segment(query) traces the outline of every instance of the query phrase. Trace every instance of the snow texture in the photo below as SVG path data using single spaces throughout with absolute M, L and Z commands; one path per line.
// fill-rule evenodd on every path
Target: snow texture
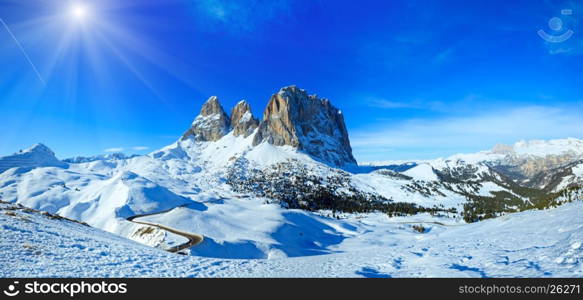
M 37 213 L 11 209 L 12 205 L 0 204 L 0 276 L 5 277 L 267 277 L 583 277 L 583 220 L 580 216 L 583 209 L 583 202 L 574 202 L 551 210 L 522 212 L 477 223 L 440 225 L 431 222 L 439 220 L 427 215 L 392 219 L 380 214 L 350 216 L 342 220 L 319 217 L 311 213 L 288 211 L 281 220 L 270 220 L 272 205 L 258 205 L 268 211 L 267 223 L 279 229 L 271 234 L 272 238 L 280 235 L 282 239 L 300 239 L 303 232 L 306 245 L 314 251 L 312 255 L 287 258 L 283 250 L 275 248 L 269 252 L 269 259 L 227 259 L 176 255 L 142 245 L 97 229 L 64 220 L 54 220 Z M 233 251 L 254 252 L 250 246 L 231 244 Z M 246 213 L 230 216 L 230 222 L 234 224 L 246 217 Z M 418 233 L 412 229 L 411 224 L 423 224 L 426 233 Z M 241 226 L 247 228 L 260 221 L 250 221 Z

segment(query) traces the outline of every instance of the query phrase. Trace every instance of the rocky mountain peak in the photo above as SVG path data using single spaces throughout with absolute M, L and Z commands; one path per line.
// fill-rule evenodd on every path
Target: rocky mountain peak
M 556 171 L 570 168 L 570 165 L 583 159 L 583 141 L 573 138 L 548 140 L 523 140 L 511 145 L 498 144 L 490 151 L 494 154 L 500 154 L 504 156 L 490 164 L 495 165 L 497 170 L 513 179 L 522 180 L 526 186 L 538 188 L 547 184 L 551 177 L 544 175 Z
M 202 116 L 210 116 L 216 114 L 221 114 L 225 113 L 225 112 L 222 106 L 219 101 L 218 97 L 214 96 L 211 96 L 203 105 L 201 109 L 200 114 Z
M 260 123 L 252 114 L 250 104 L 242 99 L 231 111 L 230 118 L 221 105 L 217 97 L 210 97 L 205 103 L 189 129 L 183 135 L 182 140 L 191 138 L 197 141 L 212 142 L 220 139 L 232 130 L 233 136 L 240 136 L 249 137 L 254 133 L 252 145 L 256 146 L 265 142 L 275 146 L 291 146 L 317 160 L 332 166 L 342 167 L 356 164 L 352 151 L 342 113 L 326 99 L 313 95 L 309 95 L 306 91 L 295 86 L 289 86 L 281 89 L 276 93 L 272 95 L 263 114 L 263 119 Z
M 263 115 L 263 119 L 259 126 L 259 130 L 254 138 L 253 145 L 257 145 L 265 141 L 276 146 L 282 146 L 286 145 L 294 147 L 308 154 L 316 159 L 335 166 L 343 166 L 349 164 L 356 164 L 351 148 L 342 113 L 331 104 L 329 100 L 319 98 L 315 95 L 308 95 L 306 91 L 293 86 L 283 88 L 271 97 Z
M 505 144 L 496 144 L 492 149 L 492 153 L 497 154 L 504 154 L 502 155 L 510 154 L 514 152 L 513 146 Z
M 228 133 L 230 128 L 230 120 L 216 96 L 211 96 L 203 105 L 200 114 L 196 117 L 191 126 L 182 136 L 182 140 L 192 137 L 197 141 L 214 141 L 218 140 Z
M 245 100 L 241 100 L 232 110 L 231 115 L 230 122 L 233 129 L 233 134 L 236 136 L 241 136 L 248 137 L 259 126 L 259 122 L 252 114 L 250 105 Z

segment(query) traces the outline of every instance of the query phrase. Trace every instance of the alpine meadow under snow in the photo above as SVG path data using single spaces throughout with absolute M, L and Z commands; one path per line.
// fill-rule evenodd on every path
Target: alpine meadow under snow
M 146 155 L 136 156 L 112 155 L 59 160 L 47 146 L 39 144 L 0 159 L 1 275 L 5 277 L 36 276 L 83 276 L 322 277 L 452 277 L 583 277 L 583 224 L 581 199 L 583 180 L 583 141 L 572 138 L 548 141 L 521 141 L 513 145 L 496 145 L 492 150 L 422 161 L 405 161 L 358 164 L 353 156 L 343 114 L 327 100 L 311 95 L 292 85 L 272 95 L 261 120 L 254 118 L 248 103 L 241 101 L 227 114 L 216 96 L 209 99 L 191 125 L 175 143 Z M 188 242 L 188 238 L 164 228 L 203 236 L 203 240 L 178 251 L 179 255 L 166 252 Z

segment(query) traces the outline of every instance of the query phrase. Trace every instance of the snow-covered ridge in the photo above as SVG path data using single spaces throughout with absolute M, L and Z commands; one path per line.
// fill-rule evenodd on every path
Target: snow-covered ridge
M 84 156 L 79 156 L 63 159 L 62 161 L 66 163 L 85 163 L 97 161 L 104 161 L 113 160 L 111 161 L 119 160 L 123 160 L 135 157 L 140 155 L 135 154 L 129 156 L 123 153 L 108 153 L 110 154 L 105 154 L 93 156 L 86 157 Z
M 460 153 L 445 157 L 435 159 L 415 160 L 407 160 L 364 162 L 358 164 L 362 166 L 393 166 L 400 165 L 402 166 L 420 164 L 428 164 L 438 169 L 445 167 L 446 163 L 452 163 L 459 162 L 467 164 L 494 163 L 492 164 L 514 165 L 534 160 L 542 161 L 546 159 L 552 160 L 552 165 L 555 166 L 559 163 L 568 163 L 579 159 L 583 159 L 583 140 L 572 138 L 564 139 L 519 141 L 512 145 L 498 144 L 494 146 L 491 150 L 486 150 L 473 153 Z
M 57 159 L 53 151 L 46 146 L 40 143 L 34 145 L 28 149 L 22 150 L 12 155 L 3 157 L 0 158 L 0 173 L 12 168 L 26 168 L 47 167 L 51 166 L 58 167 L 65 167 L 66 164 Z
M 492 149 L 475 153 L 451 155 L 448 160 L 462 159 L 469 163 L 501 160 L 510 157 L 526 158 L 529 157 L 538 157 L 543 158 L 549 156 L 569 155 L 574 156 L 583 156 L 583 140 L 572 138 L 565 138 L 567 139 L 517 141 L 514 145 L 496 144 Z
M 545 156 L 550 155 L 563 155 L 567 154 L 580 156 L 583 155 L 583 140 L 572 138 L 566 138 L 568 139 L 542 140 L 520 141 L 514 144 L 512 148 L 515 153 L 519 155 Z

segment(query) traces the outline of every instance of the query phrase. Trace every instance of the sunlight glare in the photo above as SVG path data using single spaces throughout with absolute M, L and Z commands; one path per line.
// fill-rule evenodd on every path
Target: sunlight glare
M 71 15 L 77 20 L 83 20 L 87 18 L 88 16 L 88 11 L 87 7 L 82 4 L 76 4 L 72 6 L 71 11 Z

